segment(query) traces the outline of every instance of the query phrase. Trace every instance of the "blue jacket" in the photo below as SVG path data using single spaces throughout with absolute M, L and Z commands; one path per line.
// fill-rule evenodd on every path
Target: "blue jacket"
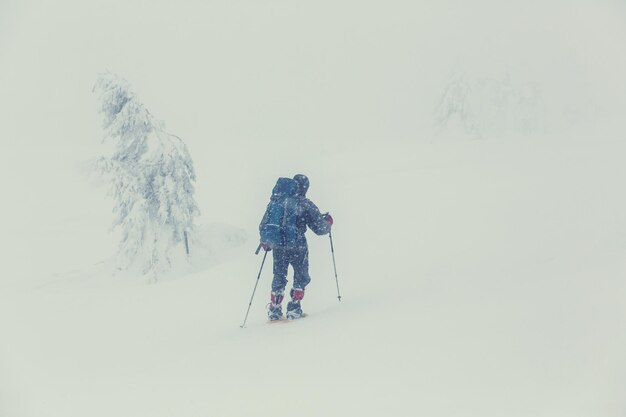
M 324 235 L 330 233 L 331 227 L 326 221 L 320 211 L 314 203 L 303 195 L 298 196 L 297 221 L 296 223 L 298 231 L 297 244 L 298 247 L 307 247 L 305 235 L 308 226 L 316 235 Z

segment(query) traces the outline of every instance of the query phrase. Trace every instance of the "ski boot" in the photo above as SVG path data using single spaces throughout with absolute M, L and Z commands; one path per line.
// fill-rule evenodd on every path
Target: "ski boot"
M 286 318 L 289 320 L 292 320 L 301 318 L 305 316 L 305 313 L 303 313 L 301 306 L 299 302 L 296 302 L 290 301 L 287 306 Z
M 305 313 L 303 313 L 300 303 L 304 296 L 304 290 L 295 288 L 291 290 L 292 301 L 288 302 L 286 315 L 287 319 L 292 320 L 301 318 L 305 316 Z
M 271 301 L 268 305 L 268 316 L 269 320 L 273 321 L 282 319 L 282 306 L 281 304 L 284 297 L 284 291 L 277 291 L 271 293 Z

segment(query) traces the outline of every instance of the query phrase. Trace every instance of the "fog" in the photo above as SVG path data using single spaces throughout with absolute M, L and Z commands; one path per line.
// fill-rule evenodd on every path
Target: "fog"
M 69 146 L 98 141 L 100 132 L 91 88 L 98 73 L 110 70 L 128 79 L 154 114 L 193 146 L 193 141 L 278 141 L 310 145 L 324 142 L 336 147 L 359 141 L 432 140 L 433 114 L 452 74 L 462 74 L 470 80 L 509 78 L 515 85 L 535 85 L 541 94 L 547 127 L 553 132 L 583 125 L 600 134 L 623 134 L 619 111 L 626 107 L 626 54 L 622 53 L 626 37 L 625 4 L 616 1 L 434 2 L 395 1 L 391 2 L 324 1 L 316 2 L 190 1 L 175 5 L 170 2 L 76 1 L 36 2 L 4 0 L 0 8 L 1 29 L 0 112 L 3 116 L 3 146 Z
M 547 416 L 624 416 L 624 263 L 625 237 L 623 177 L 626 95 L 626 4 L 622 1 L 290 1 L 284 0 L 158 1 L 0 0 L 0 255 L 0 411 L 15 416 L 139 416 L 252 415 L 318 415 Z M 107 150 L 93 86 L 99 74 L 109 70 L 127 79 L 149 111 L 187 144 L 197 171 L 196 196 L 202 214 L 197 230 L 211 239 L 191 247 L 207 260 L 193 271 L 148 287 L 140 276 L 112 276 L 107 264 L 119 240 L 110 230 L 113 203 L 90 163 Z M 280 328 L 264 326 L 270 271 L 264 272 L 247 330 L 238 328 L 261 260 L 255 256 L 257 226 L 276 178 L 302 172 L 311 177 L 310 195 L 322 210 L 331 210 L 343 300 L 338 304 L 327 240 L 311 236 L 311 272 L 315 278 L 306 299 L 307 320 Z M 294 384 L 267 383 L 278 367 Z

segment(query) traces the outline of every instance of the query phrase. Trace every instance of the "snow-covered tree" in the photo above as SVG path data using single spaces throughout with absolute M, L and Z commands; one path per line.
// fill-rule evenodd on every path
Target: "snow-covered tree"
M 435 112 L 435 123 L 440 129 L 447 128 L 452 124 L 456 123 L 460 128 L 473 137 L 479 136 L 479 133 L 474 112 L 470 103 L 470 99 L 472 95 L 472 88 L 470 84 L 463 75 L 454 73 L 450 78 Z
M 122 235 L 118 255 L 119 267 L 123 269 L 138 268 L 145 274 L 151 274 L 153 279 L 172 268 L 173 262 L 185 249 L 181 246 L 185 233 L 193 231 L 194 221 L 199 212 L 194 196 L 195 173 L 192 159 L 183 141 L 178 137 L 166 132 L 163 123 L 155 119 L 138 99 L 127 81 L 111 73 L 104 73 L 98 79 L 94 89 L 100 96 L 100 111 L 104 118 L 105 140 L 113 141 L 114 147 L 112 154 L 100 159 L 100 165 L 111 181 L 111 193 L 115 201 L 114 211 L 115 215 L 114 226 L 121 227 Z
M 463 74 L 455 73 L 451 76 L 435 110 L 435 125 L 441 130 L 459 131 L 472 138 L 495 137 L 511 134 L 518 134 L 529 135 L 541 131 L 543 126 L 543 100 L 538 86 L 532 83 L 514 83 L 506 71 L 503 75 L 492 77 L 484 77 L 469 79 Z

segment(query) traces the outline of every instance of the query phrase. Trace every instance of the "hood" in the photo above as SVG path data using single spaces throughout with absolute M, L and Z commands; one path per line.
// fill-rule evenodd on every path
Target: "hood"
M 297 187 L 296 195 L 301 196 L 306 196 L 309 186 L 309 180 L 305 175 L 301 174 L 298 174 L 293 177 L 293 179 L 296 183 L 298 188 Z

